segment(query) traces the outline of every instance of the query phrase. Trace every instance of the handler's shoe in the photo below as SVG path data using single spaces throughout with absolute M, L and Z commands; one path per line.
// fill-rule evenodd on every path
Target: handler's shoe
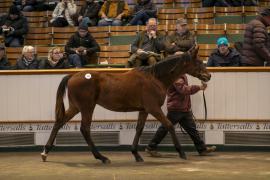
M 158 152 L 155 150 L 151 149 L 148 147 L 146 147 L 145 150 L 145 152 L 151 156 L 152 157 L 162 157 L 162 155 Z
M 204 156 L 210 153 L 215 151 L 216 150 L 216 146 L 211 146 L 210 147 L 206 147 L 206 149 L 198 154 L 201 156 Z

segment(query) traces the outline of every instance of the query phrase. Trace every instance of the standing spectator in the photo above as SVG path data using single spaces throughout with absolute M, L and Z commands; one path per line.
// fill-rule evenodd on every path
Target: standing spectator
M 0 45 L 0 70 L 4 70 L 9 69 L 9 67 L 10 65 L 8 60 L 6 56 L 5 47 L 2 45 Z
M 157 20 L 154 18 L 150 18 L 147 23 L 146 27 L 146 31 L 143 31 L 138 34 L 131 46 L 131 50 L 132 54 L 129 60 L 128 61 L 127 67 L 134 67 L 132 66 L 138 67 L 144 65 L 152 65 L 161 60 L 162 58 L 162 54 L 161 54 L 164 49 L 164 36 L 160 33 L 157 30 Z
M 14 68 L 19 69 L 38 69 L 39 65 L 39 61 L 37 59 L 35 54 L 35 50 L 33 46 L 24 46 L 23 50 L 22 51 L 22 56 L 17 60 L 16 67 Z
M 39 65 L 39 69 L 62 69 L 69 68 L 69 65 L 68 60 L 66 56 L 61 49 L 62 48 L 57 47 L 54 47 L 49 50 L 48 57 L 47 59 L 41 60 L 40 64 Z
M 166 52 L 169 54 L 181 54 L 187 51 L 194 46 L 195 42 L 194 34 L 189 30 L 186 19 L 181 18 L 176 21 L 176 31 L 173 32 L 168 36 L 166 44 Z
M 156 8 L 155 4 L 152 3 L 152 0 L 138 0 L 136 5 L 135 5 L 133 17 L 131 21 L 130 21 L 128 25 L 145 25 L 149 18 L 156 18 L 157 9 Z
M 123 18 L 128 17 L 129 13 L 129 8 L 127 2 L 126 2 L 123 0 L 108 0 L 106 1 L 105 1 L 101 8 L 99 15 L 101 18 L 102 19 L 98 22 L 98 26 L 110 26 L 108 25 L 114 26 L 118 26 L 122 25 L 122 22 Z
M 186 75 L 182 75 L 168 88 L 167 93 L 167 108 L 168 110 L 167 117 L 173 125 L 180 124 L 189 135 L 194 143 L 196 149 L 200 155 L 205 155 L 214 151 L 215 151 L 216 147 L 215 146 L 207 147 L 203 141 L 200 137 L 198 131 L 197 131 L 195 122 L 192 115 L 191 108 L 191 101 L 190 96 L 196 93 L 201 90 L 205 90 L 207 88 L 207 84 L 203 83 L 200 86 L 196 85 L 188 85 L 188 80 Z M 161 125 L 158 129 L 156 133 L 153 138 L 148 145 L 145 150 L 152 156 L 162 156 L 156 151 L 158 145 L 163 139 L 167 135 L 168 131 L 165 126 Z
M 62 0 L 62 1 L 58 3 L 53 12 L 51 22 L 53 27 L 64 27 L 69 25 L 74 27 L 75 23 L 73 19 L 73 18 L 76 14 L 77 8 L 76 3 L 75 5 L 74 0 Z
M 18 47 L 23 45 L 24 41 L 24 35 L 26 35 L 28 31 L 28 24 L 27 20 L 22 14 L 18 8 L 15 5 L 10 7 L 8 15 L 4 15 L 1 17 L 0 18 L 0 26 L 1 26 L 0 30 L 0 34 L 4 33 L 5 46 L 8 47 Z
M 100 7 L 99 3 L 98 3 L 93 0 L 86 0 L 86 4 L 82 7 L 79 13 L 78 21 L 80 25 L 80 23 L 81 23 L 85 24 L 89 26 L 96 26 L 98 19 L 98 13 L 100 9 Z
M 229 47 L 228 39 L 226 37 L 222 37 L 217 40 L 217 47 L 210 56 L 207 63 L 207 66 L 213 67 L 224 66 L 222 67 L 229 66 L 241 66 L 242 57 L 239 52 L 236 51 L 236 49 L 232 48 Z
M 80 68 L 89 63 L 92 64 L 97 64 L 97 52 L 101 51 L 99 46 L 88 30 L 88 26 L 84 24 L 80 24 L 78 28 L 78 32 L 75 32 L 75 34 L 71 36 L 67 43 L 65 47 L 65 51 L 67 52 L 69 56 L 68 56 L 70 64 L 76 66 L 74 67 Z
M 241 52 L 242 52 L 243 58 L 243 66 L 270 66 L 270 40 L 269 36 L 267 32 L 267 27 L 269 27 L 270 25 L 270 8 L 266 9 L 264 9 L 256 18 L 248 23 L 245 30 L 244 37 L 243 48 Z

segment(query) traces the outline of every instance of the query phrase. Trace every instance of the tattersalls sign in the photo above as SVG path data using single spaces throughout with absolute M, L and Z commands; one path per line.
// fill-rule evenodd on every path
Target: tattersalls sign
M 197 121 L 196 124 L 198 130 L 203 131 L 260 131 L 270 131 L 270 122 L 221 122 L 201 121 Z M 1 124 L 0 122 L 0 132 L 50 132 L 53 127 L 53 123 L 5 123 Z M 93 122 L 91 126 L 91 131 L 109 131 L 136 130 L 136 122 Z M 80 122 L 67 123 L 69 124 L 64 125 L 60 131 L 80 131 Z M 160 124 L 158 121 L 148 121 L 145 125 L 144 130 L 149 131 L 156 131 Z M 180 130 L 179 124 L 175 125 L 176 130 Z

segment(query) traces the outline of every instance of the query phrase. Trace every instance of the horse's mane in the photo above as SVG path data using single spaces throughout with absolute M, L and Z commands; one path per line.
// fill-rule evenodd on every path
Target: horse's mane
M 137 67 L 136 69 L 144 72 L 149 73 L 154 76 L 158 79 L 160 79 L 160 77 L 164 77 L 164 75 L 173 70 L 177 64 L 187 60 L 188 59 L 188 55 L 184 54 L 182 55 L 176 55 L 170 56 L 161 61 L 160 61 L 153 65 L 149 66 L 145 66 Z

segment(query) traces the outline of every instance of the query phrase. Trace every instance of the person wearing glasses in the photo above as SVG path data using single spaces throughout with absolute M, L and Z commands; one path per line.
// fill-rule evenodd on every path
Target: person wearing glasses
M 54 47 L 50 49 L 48 53 L 48 58 L 46 59 L 41 60 L 40 64 L 39 65 L 39 69 L 64 69 L 69 68 L 69 63 L 67 58 L 63 51 L 60 47 Z

